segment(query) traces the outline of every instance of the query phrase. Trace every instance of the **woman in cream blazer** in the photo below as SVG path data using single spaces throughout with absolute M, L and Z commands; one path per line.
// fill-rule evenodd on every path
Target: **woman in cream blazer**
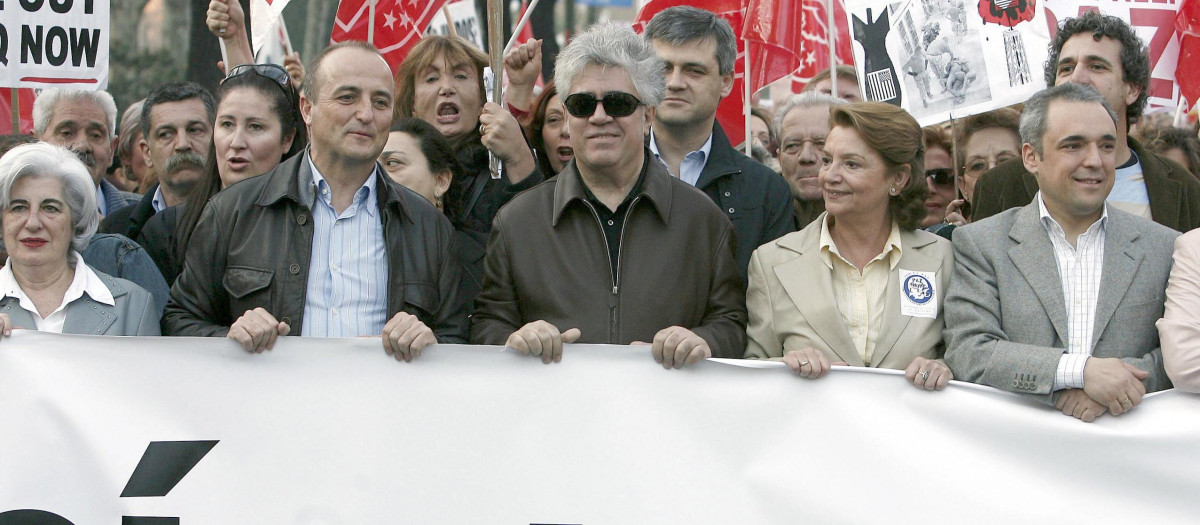
M 759 247 L 750 261 L 747 300 L 749 315 L 747 358 L 778 358 L 786 363 L 799 375 L 810 378 L 820 377 L 834 364 L 901 369 L 915 386 L 931 390 L 943 388 L 954 376 L 941 359 L 944 351 L 942 305 L 953 268 L 953 252 L 949 241 L 915 227 L 925 214 L 924 200 L 928 190 L 923 170 L 923 150 L 919 125 L 905 111 L 885 103 L 858 103 L 834 107 L 830 113 L 833 127 L 825 142 L 819 179 L 825 195 L 827 211 L 806 228 Z

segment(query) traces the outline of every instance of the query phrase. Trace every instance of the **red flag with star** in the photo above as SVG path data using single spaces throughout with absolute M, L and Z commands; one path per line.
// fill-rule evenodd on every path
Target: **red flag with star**
M 1178 12 L 1176 19 L 1176 29 L 1180 36 L 1180 49 L 1175 74 L 1177 83 L 1183 95 L 1193 107 L 1200 105 L 1200 69 L 1195 66 L 1200 63 L 1200 0 L 1184 0 Z
M 834 7 L 834 16 L 836 25 L 835 42 L 837 62 L 841 64 L 853 64 L 853 58 L 851 42 L 851 34 L 848 27 L 843 0 L 803 0 L 801 3 L 802 35 L 801 50 L 799 54 L 800 66 L 792 73 L 792 92 L 799 93 L 816 74 L 830 67 L 828 40 L 828 15 L 827 6 L 831 1 Z
M 375 0 L 375 12 L 373 44 L 378 47 L 390 66 L 394 76 L 410 49 L 418 43 L 434 17 L 439 13 L 448 0 Z M 349 40 L 368 41 L 368 25 L 370 21 L 370 0 L 341 0 L 335 18 L 330 40 L 334 43 Z
M 734 70 L 734 82 L 731 94 L 721 100 L 716 112 L 716 118 L 723 130 L 733 143 L 739 143 L 745 135 L 744 92 L 744 61 L 745 43 L 741 35 L 744 17 L 744 6 L 742 0 L 649 0 L 640 9 L 633 24 L 634 31 L 641 33 L 652 17 L 659 12 L 670 7 L 685 5 L 707 10 L 713 12 L 730 23 L 736 38 L 738 55 Z

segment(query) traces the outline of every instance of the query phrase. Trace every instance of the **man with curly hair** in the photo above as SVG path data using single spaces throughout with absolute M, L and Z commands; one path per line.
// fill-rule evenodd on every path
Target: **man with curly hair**
M 1147 218 L 1176 230 L 1186 232 L 1200 225 L 1200 182 L 1177 163 L 1148 150 L 1128 135 L 1129 127 L 1140 118 L 1146 105 L 1150 79 L 1150 63 L 1147 49 L 1129 24 L 1119 18 L 1090 11 L 1078 17 L 1065 20 L 1052 42 L 1044 73 L 1047 84 L 1078 83 L 1092 86 L 1098 90 L 1117 115 L 1116 183 L 1107 199 L 1114 207 Z M 983 175 L 975 187 L 973 207 L 976 220 L 1031 202 L 1038 189 L 1036 180 L 1017 159 L 1000 165 Z

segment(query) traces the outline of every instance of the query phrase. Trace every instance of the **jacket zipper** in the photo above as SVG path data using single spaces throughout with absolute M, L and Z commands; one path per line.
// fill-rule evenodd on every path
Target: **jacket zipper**
M 610 300 L 609 342 L 617 340 L 618 324 L 619 289 L 621 253 L 623 249 L 625 228 L 634 207 L 640 199 L 640 194 L 632 201 L 626 211 L 619 238 L 616 270 L 614 271 L 611 261 L 611 257 L 605 260 L 610 270 L 610 281 L 612 285 Z M 586 203 L 592 212 L 598 226 L 607 250 L 607 237 L 601 220 L 594 206 L 590 203 Z

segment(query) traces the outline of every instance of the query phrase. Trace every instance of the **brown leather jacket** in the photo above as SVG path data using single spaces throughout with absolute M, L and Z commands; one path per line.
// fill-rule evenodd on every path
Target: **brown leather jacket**
M 277 319 L 290 325 L 293 336 L 301 333 L 314 233 L 310 210 L 298 181 L 312 181 L 307 152 L 291 157 L 266 174 L 243 181 L 215 195 L 206 206 L 189 243 L 183 270 L 172 288 L 162 323 L 163 334 L 189 336 L 225 336 L 231 324 L 246 311 L 262 306 Z M 440 343 L 464 343 L 467 329 L 465 305 L 458 296 L 460 268 L 452 243 L 453 228 L 447 218 L 421 197 L 385 176 L 378 176 L 376 189 L 386 253 L 389 264 L 386 292 L 389 317 L 402 310 L 416 316 L 432 330 Z
M 646 171 L 641 188 L 628 210 L 619 251 L 616 283 L 612 277 L 606 240 L 597 215 L 585 195 L 582 181 L 572 160 L 559 176 L 517 196 L 496 216 L 487 249 L 484 284 L 472 320 L 472 343 L 502 345 L 512 332 L 529 322 L 542 319 L 561 329 L 580 328 L 580 343 L 628 344 L 635 341 L 650 342 L 659 330 L 672 326 L 686 327 L 707 341 L 715 357 L 741 357 L 745 348 L 746 309 L 744 291 L 733 255 L 731 222 L 704 193 L 670 176 L 646 149 Z

